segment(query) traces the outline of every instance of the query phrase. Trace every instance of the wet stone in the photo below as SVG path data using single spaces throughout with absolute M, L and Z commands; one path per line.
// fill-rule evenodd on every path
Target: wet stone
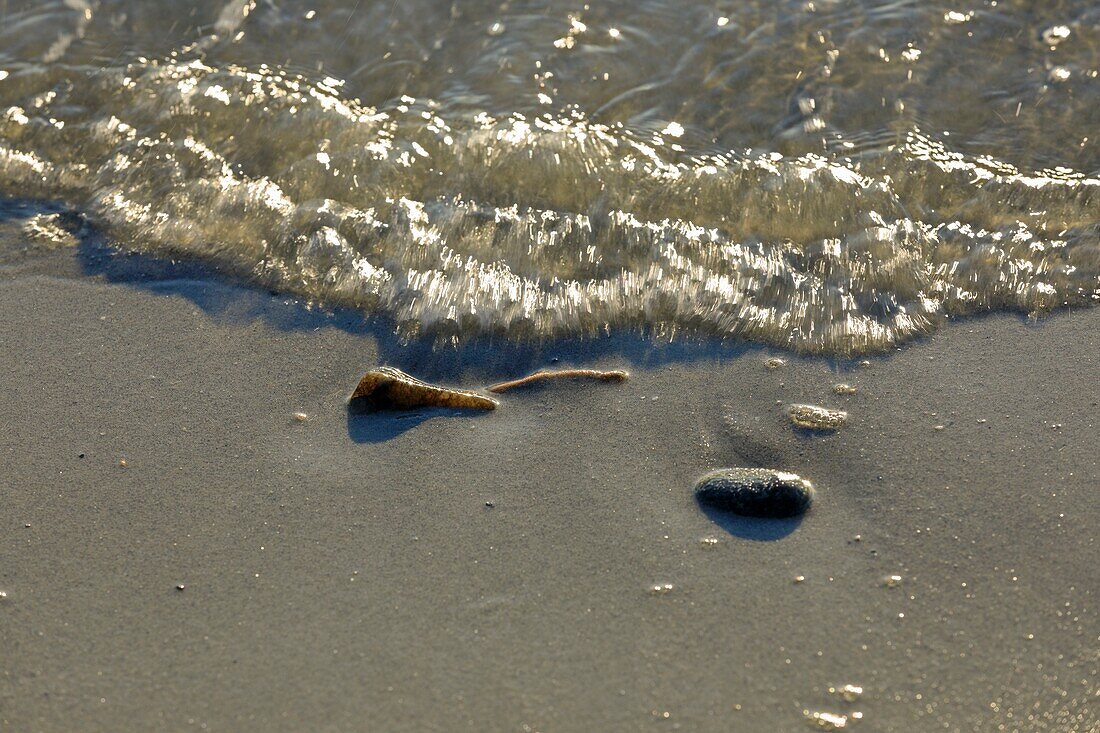
M 800 515 L 808 509 L 813 499 L 814 490 L 810 482 L 793 473 L 778 470 L 755 468 L 735 468 L 714 471 L 702 477 L 696 485 L 695 492 L 697 500 L 702 504 L 746 516 L 779 518 Z

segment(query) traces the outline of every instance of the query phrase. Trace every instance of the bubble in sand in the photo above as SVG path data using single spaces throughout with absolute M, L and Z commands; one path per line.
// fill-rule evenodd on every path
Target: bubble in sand
M 1071 35 L 1071 30 L 1068 26 L 1062 25 L 1056 25 L 1045 29 L 1042 33 L 1042 39 L 1045 44 L 1053 47 L 1060 43 Z
M 663 595 L 671 592 L 674 588 L 673 584 L 669 583 L 659 583 L 651 586 L 649 589 L 652 594 Z
M 789 407 L 788 414 L 791 421 L 796 427 L 817 431 L 835 431 L 841 429 L 848 417 L 848 413 L 840 410 L 805 404 L 794 404 Z
M 862 713 L 856 712 L 850 714 L 850 715 L 804 710 L 803 714 L 807 722 L 812 726 L 822 730 L 832 731 L 833 730 L 843 730 L 848 728 L 850 724 L 862 719 Z
M 696 485 L 695 494 L 700 503 L 746 516 L 765 517 L 790 517 L 804 513 L 813 501 L 814 489 L 810 482 L 793 473 L 778 470 L 754 468 L 734 468 L 714 471 L 702 477 Z
M 855 702 L 863 695 L 863 688 L 857 685 L 847 684 L 841 687 L 829 687 L 829 693 L 839 697 L 847 702 Z
M 1064 82 L 1069 79 L 1072 74 L 1071 70 L 1063 66 L 1056 66 L 1049 71 L 1048 76 L 1048 80 L 1054 83 Z

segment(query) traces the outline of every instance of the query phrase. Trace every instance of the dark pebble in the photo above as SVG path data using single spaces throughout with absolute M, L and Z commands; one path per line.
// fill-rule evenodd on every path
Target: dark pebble
M 734 468 L 715 471 L 703 476 L 696 485 L 695 494 L 700 503 L 746 516 L 761 517 L 790 517 L 804 513 L 813 501 L 814 490 L 810 482 L 792 473 L 778 470 L 754 468 Z

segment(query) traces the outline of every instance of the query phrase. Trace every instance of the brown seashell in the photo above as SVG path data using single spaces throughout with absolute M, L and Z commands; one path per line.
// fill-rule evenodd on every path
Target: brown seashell
M 473 392 L 427 384 L 393 367 L 381 367 L 367 372 L 349 398 L 349 404 L 364 406 L 377 410 L 410 410 L 425 407 L 443 407 L 447 408 L 493 410 L 499 404 L 496 400 Z

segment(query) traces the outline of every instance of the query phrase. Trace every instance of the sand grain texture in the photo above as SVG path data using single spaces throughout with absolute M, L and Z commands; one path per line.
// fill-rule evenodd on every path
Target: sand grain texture
M 675 724 L 696 731 L 802 730 L 804 711 L 863 712 L 866 731 L 989 730 L 1033 714 L 1052 731 L 1096 730 L 1097 456 L 1100 310 L 1063 315 L 1031 325 L 1008 315 L 964 322 L 862 370 L 792 357 L 782 373 L 761 369 L 761 349 L 711 351 L 692 361 L 613 351 L 587 360 L 596 368 L 631 362 L 633 379 L 618 387 L 516 401 L 488 418 L 456 417 L 370 422 L 347 414 L 336 385 L 354 384 L 362 365 L 384 361 L 370 335 L 336 326 L 295 328 L 292 302 L 204 281 L 142 287 L 24 276 L 1 280 L 5 421 L 0 430 L 5 469 L 0 529 L 0 618 L 6 652 L 0 684 L 0 729 L 16 731 L 116 730 L 362 730 L 460 730 L 629 731 Z M 811 514 L 770 529 L 701 512 L 691 492 L 696 476 L 762 453 L 824 488 Z M 850 427 L 826 441 L 793 434 L 775 401 L 827 396 L 841 378 L 859 384 Z M 509 375 L 494 368 L 452 380 L 482 385 Z M 847 684 L 864 687 L 859 702 L 838 700 L 827 689 Z M 310 414 L 307 424 L 287 419 L 296 410 Z

